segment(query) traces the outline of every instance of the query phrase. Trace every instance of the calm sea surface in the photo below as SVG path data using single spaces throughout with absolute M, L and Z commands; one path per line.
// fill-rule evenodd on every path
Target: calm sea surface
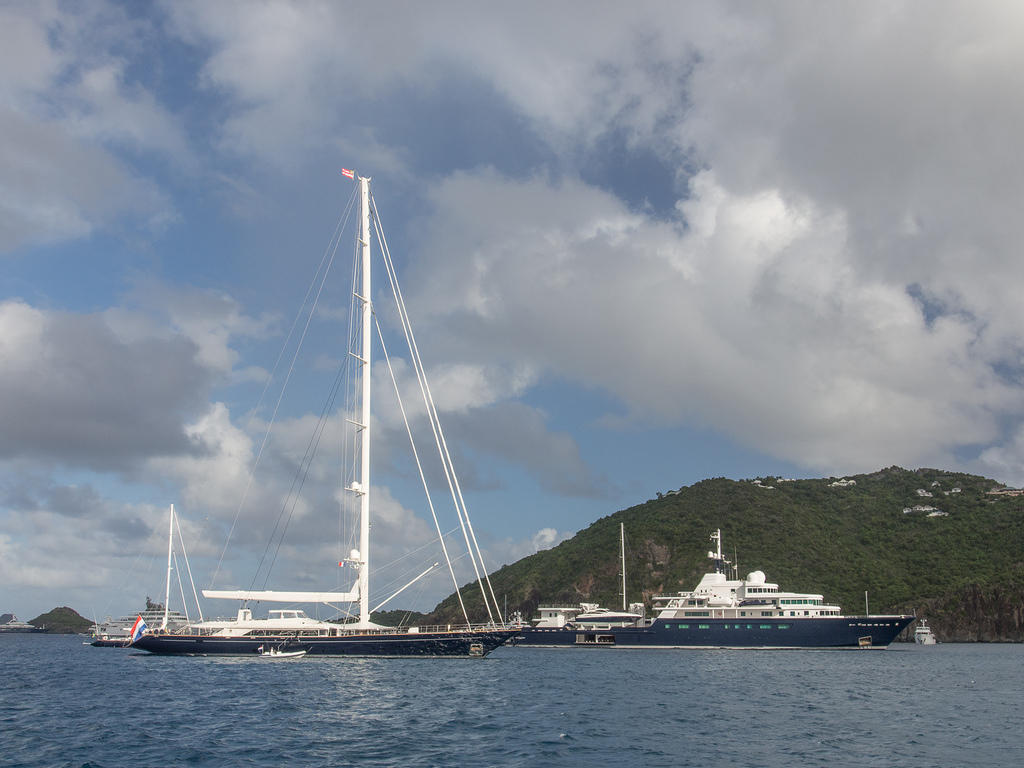
M 79 636 L 0 636 L 0 765 L 7 766 L 599 766 L 611 765 L 652 766 L 1016 766 L 1024 764 L 1024 645 L 895 645 L 885 651 L 665 651 L 500 649 L 485 659 L 396 660 L 307 658 L 289 661 L 156 657 L 128 650 L 91 648 Z

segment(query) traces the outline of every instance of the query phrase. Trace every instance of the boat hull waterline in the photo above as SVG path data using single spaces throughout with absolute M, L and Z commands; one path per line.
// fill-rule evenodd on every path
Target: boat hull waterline
M 509 644 L 524 647 L 666 648 L 783 649 L 831 649 L 886 648 L 913 620 L 912 616 L 878 616 L 865 617 L 829 617 L 794 620 L 764 618 L 751 621 L 731 619 L 669 620 L 656 619 L 649 627 L 614 627 L 600 630 L 569 627 L 554 628 L 524 627 Z
M 146 634 L 130 647 L 156 654 L 173 655 L 230 655 L 241 656 L 259 653 L 260 647 L 270 644 L 283 646 L 288 651 L 304 650 L 310 656 L 441 657 L 483 657 L 516 635 L 518 630 L 494 630 L 466 632 L 355 634 L 345 636 L 297 638 L 285 635 L 279 636 L 242 637 Z

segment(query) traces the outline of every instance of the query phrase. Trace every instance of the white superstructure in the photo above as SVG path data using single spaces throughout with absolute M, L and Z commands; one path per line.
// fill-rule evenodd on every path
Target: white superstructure
M 745 579 L 729 578 L 728 574 L 731 564 L 722 554 L 722 538 L 720 529 L 710 536 L 717 549 L 708 552 L 708 558 L 715 562 L 715 570 L 705 574 L 693 591 L 652 596 L 653 609 L 659 619 L 718 618 L 738 618 L 783 617 L 796 619 L 842 615 L 840 606 L 825 603 L 821 594 L 801 593 L 780 591 L 778 584 L 767 581 L 765 573 L 759 570 L 751 571 Z

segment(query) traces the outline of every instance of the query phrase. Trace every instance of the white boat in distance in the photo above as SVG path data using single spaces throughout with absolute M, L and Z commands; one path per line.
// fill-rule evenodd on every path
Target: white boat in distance
M 42 633 L 47 632 L 45 628 L 35 626 L 27 622 L 19 620 L 14 614 L 7 613 L 0 616 L 0 633 Z
M 632 603 L 627 608 L 626 597 L 625 536 L 624 524 L 620 524 L 620 566 L 622 605 L 621 611 L 604 608 L 596 603 L 581 602 L 578 607 L 562 606 L 538 606 L 540 617 L 534 621 L 533 627 L 545 629 L 561 628 L 569 624 L 580 629 L 599 630 L 625 626 L 635 626 L 644 620 L 644 603 Z M 521 636 L 517 640 L 523 645 Z M 530 625 L 522 625 L 528 629 Z
M 233 600 L 241 603 L 235 618 L 193 622 L 176 632 L 163 628 L 143 634 L 131 647 L 159 654 L 210 655 L 242 655 L 258 653 L 260 647 L 282 647 L 314 655 L 386 656 L 397 657 L 447 656 L 483 657 L 515 635 L 516 629 L 507 627 L 499 610 L 464 503 L 405 308 L 394 267 L 370 191 L 369 178 L 358 176 L 359 220 L 352 291 L 354 316 L 359 318 L 358 333 L 352 334 L 348 357 L 356 367 L 360 401 L 347 420 L 356 431 L 356 471 L 345 489 L 359 504 L 358 545 L 343 562 L 356 570 L 356 581 L 348 591 L 202 590 L 205 598 Z M 370 592 L 370 438 L 371 432 L 370 379 L 374 325 L 371 284 L 371 219 L 410 354 L 410 365 L 415 371 L 448 483 L 487 614 L 485 623 L 474 624 L 470 621 L 422 469 L 420 473 L 441 546 L 466 624 L 401 628 L 383 627 L 371 621 Z M 342 624 L 315 619 L 294 608 L 269 611 L 268 618 L 256 618 L 250 605 L 263 602 L 295 604 L 358 604 L 358 620 Z M 371 610 L 376 610 L 432 570 L 436 563 Z M 409 431 L 417 467 L 421 466 Z M 343 175 L 353 179 L 355 172 L 344 170 Z M 170 544 L 167 569 L 170 574 Z
M 927 645 L 937 644 L 937 640 L 932 630 L 927 624 L 926 620 L 920 618 L 914 632 L 914 641 L 916 644 Z

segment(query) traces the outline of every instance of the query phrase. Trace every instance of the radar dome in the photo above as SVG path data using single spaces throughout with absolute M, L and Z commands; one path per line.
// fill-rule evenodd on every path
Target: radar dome
M 766 579 L 765 572 L 758 570 L 756 570 L 748 574 L 747 579 L 748 584 L 761 585 L 765 583 Z

